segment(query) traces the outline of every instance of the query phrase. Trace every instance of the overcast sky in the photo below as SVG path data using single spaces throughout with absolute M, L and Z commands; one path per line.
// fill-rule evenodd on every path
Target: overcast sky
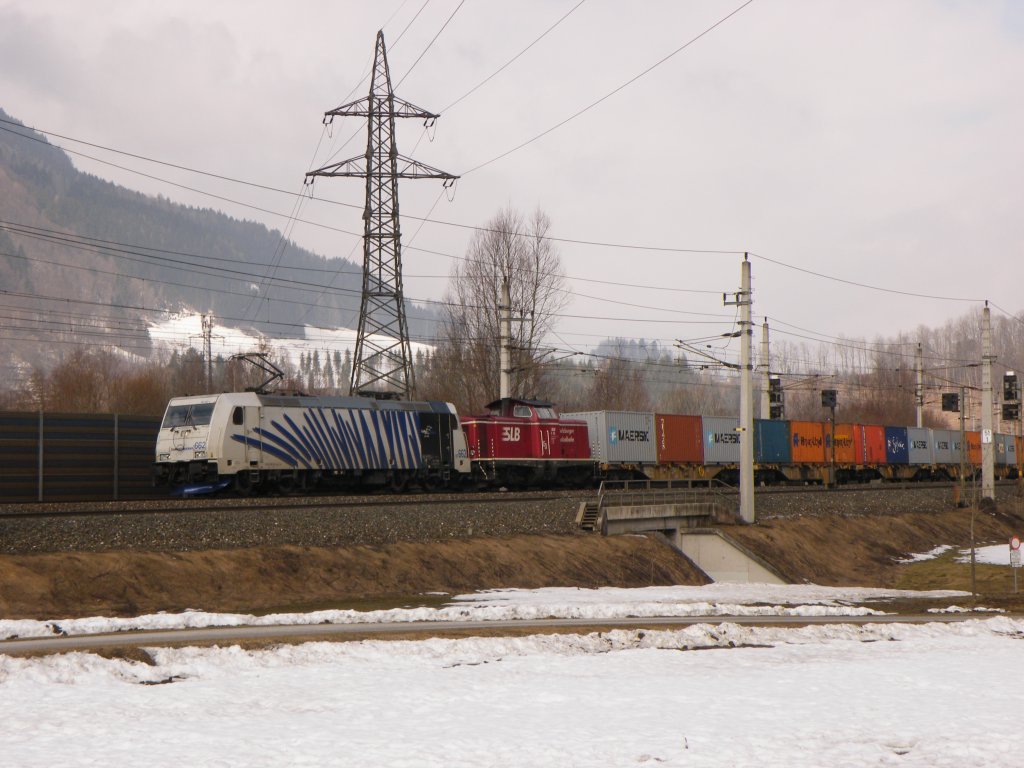
M 38 129 L 249 182 L 299 192 L 307 169 L 364 152 L 366 126 L 357 118 L 340 118 L 325 135 L 322 113 L 366 93 L 376 31 L 383 28 L 396 95 L 442 116 L 427 138 L 419 121 L 401 121 L 398 151 L 461 177 L 450 201 L 437 180 L 402 181 L 401 213 L 449 224 L 403 220 L 406 296 L 415 299 L 440 299 L 454 258 L 465 255 L 472 232 L 504 207 L 547 212 L 557 238 L 667 249 L 641 250 L 563 242 L 558 245 L 575 296 L 558 325 L 557 345 L 584 351 L 606 336 L 646 337 L 667 343 L 733 331 L 736 308 L 723 306 L 721 293 L 738 290 L 742 252 L 751 252 L 755 320 L 769 317 L 775 338 L 888 335 L 941 324 L 988 301 L 1013 314 L 1024 308 L 1021 129 L 1024 125 L 1024 3 L 963 0 L 735 0 L 486 2 L 482 0 L 277 1 L 0 0 L 0 108 Z M 266 223 L 321 254 L 361 259 L 360 233 L 363 184 L 357 179 L 320 179 L 314 194 L 352 207 L 306 200 L 297 223 L 288 224 L 295 198 L 113 155 L 52 136 L 52 142 L 159 177 L 159 181 L 76 157 L 78 167 L 136 189 Z M 558 26 L 475 92 L 457 101 L 564 18 Z M 607 96 L 601 103 L 519 150 L 495 159 Z M 684 45 L 736 10 L 735 14 L 682 50 Z

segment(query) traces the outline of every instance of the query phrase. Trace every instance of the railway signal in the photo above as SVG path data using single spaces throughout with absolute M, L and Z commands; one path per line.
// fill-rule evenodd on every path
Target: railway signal
M 1003 400 L 1006 402 L 1017 401 L 1020 399 L 1019 388 L 1019 383 L 1017 375 L 1013 371 L 1009 371 L 1004 374 L 1003 381 Z
M 821 399 L 822 407 L 829 408 L 831 413 L 830 418 L 830 425 L 831 433 L 829 441 L 830 450 L 829 465 L 829 487 L 834 488 L 836 484 L 835 477 L 835 413 L 837 405 L 837 390 L 833 389 L 825 389 L 821 391 Z
M 959 397 L 958 393 L 942 393 L 942 411 L 947 412 L 960 412 Z
M 780 420 L 784 418 L 784 400 L 780 377 L 776 376 L 770 376 L 768 383 L 769 405 L 769 419 Z

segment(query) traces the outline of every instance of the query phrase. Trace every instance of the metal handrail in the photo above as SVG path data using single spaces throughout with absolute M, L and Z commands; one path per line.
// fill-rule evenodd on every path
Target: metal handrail
M 657 480 L 627 480 L 625 481 L 601 481 L 598 492 L 598 516 L 600 516 L 608 500 L 626 500 L 629 506 L 675 503 L 697 503 L 717 500 L 727 506 L 735 505 L 737 492 L 735 488 L 713 479 L 707 486 L 694 487 L 689 481 Z

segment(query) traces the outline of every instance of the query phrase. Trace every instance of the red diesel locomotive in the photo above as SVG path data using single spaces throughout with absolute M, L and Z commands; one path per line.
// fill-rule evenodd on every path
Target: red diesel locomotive
M 517 488 L 535 485 L 580 485 L 592 480 L 594 472 L 586 421 L 561 418 L 551 402 L 513 398 L 503 398 L 490 403 L 485 414 L 461 419 L 475 479 L 490 485 L 497 484 Z

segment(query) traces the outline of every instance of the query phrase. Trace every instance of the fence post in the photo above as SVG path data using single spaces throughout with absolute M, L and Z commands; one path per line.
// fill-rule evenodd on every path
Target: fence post
M 44 494 L 43 488 L 44 484 L 44 411 L 40 409 L 39 413 L 38 432 L 38 445 L 37 484 L 37 500 L 42 503 Z
M 114 440 L 114 455 L 113 459 L 114 473 L 113 500 L 118 502 L 119 498 L 119 415 L 115 413 L 113 418 Z

